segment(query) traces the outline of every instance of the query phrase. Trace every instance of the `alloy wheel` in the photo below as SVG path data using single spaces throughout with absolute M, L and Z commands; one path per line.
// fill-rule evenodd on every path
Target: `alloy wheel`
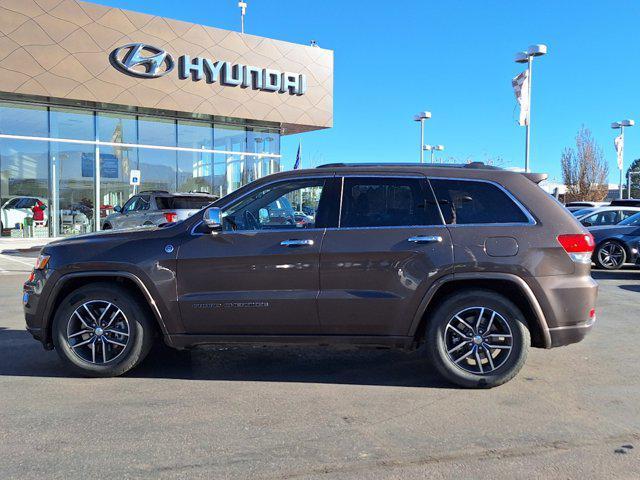
M 105 364 L 118 358 L 124 351 L 130 339 L 130 328 L 126 315 L 115 304 L 105 301 L 100 300 L 85 302 L 76 308 L 68 320 L 67 329 L 67 342 L 74 354 L 84 361 L 94 364 Z
M 607 242 L 600 247 L 598 251 L 598 261 L 605 267 L 611 269 L 615 269 L 620 267 L 624 261 L 626 255 L 624 249 L 620 244 L 613 242 Z
M 510 356 L 513 346 L 513 335 L 508 323 L 501 314 L 489 308 L 480 306 L 465 308 L 451 317 L 446 326 L 443 334 L 448 357 L 455 366 L 467 372 L 479 375 L 489 374 L 502 366 Z

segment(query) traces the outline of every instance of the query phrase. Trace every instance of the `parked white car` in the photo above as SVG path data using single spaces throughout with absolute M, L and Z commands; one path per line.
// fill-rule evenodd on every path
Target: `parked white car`
M 640 212 L 640 207 L 614 206 L 607 206 L 594 209 L 577 216 L 577 219 L 586 227 L 590 227 L 612 225 L 616 225 L 627 218 Z
M 102 223 L 102 230 L 142 227 L 171 223 L 184 220 L 219 198 L 206 193 L 171 193 L 164 191 L 143 191 L 131 197 L 123 207 L 116 206 L 113 214 L 107 216 Z
M 18 224 L 22 225 L 26 217 L 33 217 L 33 213 L 32 209 L 39 201 L 45 203 L 42 199 L 36 197 L 22 196 L 16 196 L 6 201 L 1 208 L 1 229 L 9 228 L 13 230 Z M 45 210 L 45 223 L 47 218 L 47 214 Z

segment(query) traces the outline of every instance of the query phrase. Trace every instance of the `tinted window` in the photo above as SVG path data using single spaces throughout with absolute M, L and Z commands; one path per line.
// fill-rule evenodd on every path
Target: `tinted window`
M 345 178 L 344 182 L 343 203 L 340 227 L 373 227 L 396 226 L 433 225 L 442 224 L 435 202 L 426 202 L 424 184 L 420 179 L 394 178 Z
M 476 224 L 525 223 L 529 220 L 522 211 L 506 193 L 496 186 L 487 182 L 435 179 L 430 179 L 431 183 L 441 208 L 444 217 L 447 224 Z
M 198 210 L 203 208 L 213 202 L 214 198 L 198 196 L 174 196 L 170 197 L 156 197 L 157 208 L 163 210 L 174 209 L 194 209 Z
M 620 220 L 619 215 L 620 211 L 611 210 L 607 210 L 609 211 L 598 212 L 588 216 L 582 219 L 581 223 L 586 226 L 590 226 L 611 225 L 618 223 Z

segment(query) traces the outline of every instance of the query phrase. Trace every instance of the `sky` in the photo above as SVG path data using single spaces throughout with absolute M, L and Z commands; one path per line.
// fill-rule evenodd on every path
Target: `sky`
M 582 125 L 590 129 L 603 151 L 610 170 L 610 182 L 617 183 L 618 175 L 611 122 L 627 118 L 637 119 L 639 126 L 625 131 L 625 167 L 640 154 L 640 62 L 638 55 L 640 44 L 640 2 L 629 0 L 616 1 L 574 0 L 515 1 L 461 0 L 366 1 L 330 0 L 285 2 L 264 0 L 248 0 L 245 32 L 301 44 L 316 40 L 320 47 L 334 50 L 334 128 L 282 137 L 283 166 L 291 169 L 301 140 L 304 167 L 333 162 L 411 162 L 419 160 L 419 126 L 412 117 L 421 110 L 431 111 L 433 117 L 425 123 L 425 144 L 443 144 L 446 150 L 437 154 L 445 160 L 480 161 L 500 159 L 503 167 L 524 167 L 525 128 L 517 126 L 517 108 L 510 80 L 525 68 L 513 61 L 515 53 L 539 42 L 548 45 L 548 55 L 534 59 L 532 81 L 531 170 L 549 173 L 551 179 L 561 181 L 560 158 L 563 148 L 575 144 L 575 135 Z M 241 29 L 237 0 L 102 0 L 98 3 L 231 30 Z

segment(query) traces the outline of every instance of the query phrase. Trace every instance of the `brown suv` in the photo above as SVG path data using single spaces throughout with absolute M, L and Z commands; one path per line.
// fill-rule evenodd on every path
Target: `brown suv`
M 142 362 L 158 333 L 167 345 L 180 349 L 219 343 L 298 344 L 349 344 L 414 349 L 424 345 L 435 368 L 450 381 L 466 387 L 490 387 L 509 381 L 524 364 L 529 346 L 548 348 L 580 341 L 594 324 L 597 286 L 589 274 L 593 239 L 568 211 L 536 185 L 544 175 L 515 173 L 478 164 L 451 166 L 333 164 L 313 169 L 281 173 L 266 177 L 214 202 L 203 212 L 181 222 L 149 230 L 105 232 L 71 238 L 46 245 L 25 288 L 23 301 L 28 330 L 48 348 L 55 348 L 65 363 L 83 373 L 98 376 L 120 375 Z M 305 224 L 272 221 L 283 203 L 310 214 Z

